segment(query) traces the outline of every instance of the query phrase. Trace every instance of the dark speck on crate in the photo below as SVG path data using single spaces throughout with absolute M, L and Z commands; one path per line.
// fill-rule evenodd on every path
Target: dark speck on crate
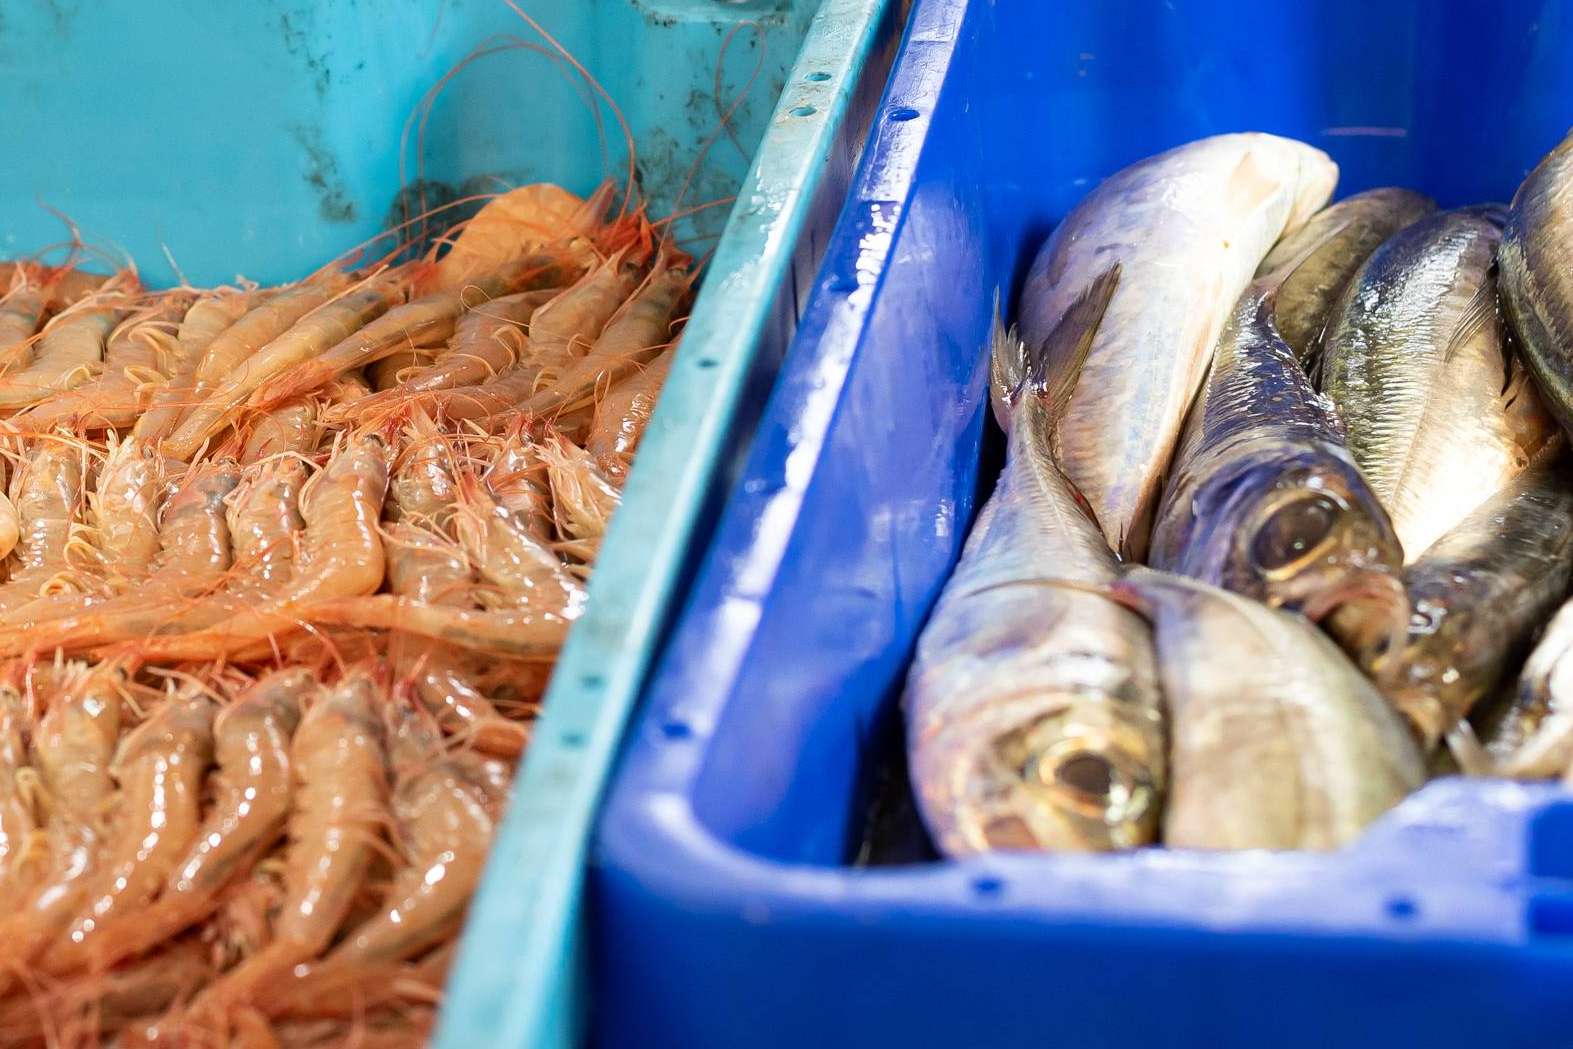
M 319 209 L 323 218 L 331 222 L 352 222 L 356 216 L 356 208 L 342 179 L 336 157 L 324 144 L 319 129 L 308 125 L 294 125 L 293 135 L 306 154 L 305 181 L 316 190 L 319 198 Z

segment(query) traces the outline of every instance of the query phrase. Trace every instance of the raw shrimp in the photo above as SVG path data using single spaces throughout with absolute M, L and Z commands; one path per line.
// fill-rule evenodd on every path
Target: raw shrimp
M 0 376 L 10 373 L 27 364 L 32 358 L 33 337 L 41 322 L 47 305 L 47 293 L 40 280 L 25 268 L 19 268 L 9 291 L 0 300 Z
M 147 440 L 160 441 L 174 429 L 198 397 L 196 392 L 197 374 L 210 349 L 234 328 L 238 333 L 226 342 L 242 360 L 257 345 L 273 336 L 265 333 L 261 319 L 248 328 L 241 327 L 242 320 L 250 316 L 257 296 L 240 292 L 209 295 L 198 299 L 187 312 L 180 325 L 172 347 L 166 346 L 167 355 L 161 363 L 161 370 L 169 377 L 166 384 L 154 392 L 150 406 L 136 421 L 132 435 Z M 263 313 L 269 325 L 278 324 L 289 314 Z
M 404 295 L 401 281 L 381 276 L 321 305 L 299 319 L 289 329 L 241 361 L 230 373 L 214 378 L 215 386 L 198 402 L 164 443 L 164 453 L 183 459 L 191 457 L 209 437 L 233 420 L 236 410 L 264 383 L 302 361 L 316 357 L 388 311 Z M 204 361 L 206 366 L 220 347 L 217 341 Z M 264 306 L 274 305 L 285 296 L 277 297 Z
M 155 955 L 105 973 L 49 986 L 45 991 L 12 997 L 0 1009 L 0 1045 L 32 1044 L 37 1039 L 48 1045 L 71 1046 L 99 1046 L 103 1037 L 156 1019 L 160 1014 L 180 1004 L 211 978 L 212 970 L 201 943 L 184 940 Z
M 428 367 L 435 361 L 440 350 L 438 346 L 421 345 L 402 350 L 385 357 L 366 367 L 365 371 L 372 390 L 385 391 L 400 388 L 402 375 L 407 375 Z
M 531 607 L 539 612 L 560 612 L 583 604 L 583 587 L 570 575 L 559 557 L 522 527 L 475 475 L 466 472 L 457 480 L 461 497 L 454 525 L 459 540 L 481 579 L 500 589 L 507 604 Z
M 94 378 L 102 367 L 105 340 L 120 318 L 120 311 L 114 307 L 85 303 L 57 316 L 45 326 L 38 339 L 35 358 L 32 362 L 0 378 L 0 408 L 19 408 L 34 404 L 59 391 L 71 389 Z
M 669 371 L 675 351 L 668 349 L 641 371 L 617 384 L 599 402 L 584 446 L 596 459 L 606 476 L 619 487 L 624 482 L 639 442 L 648 423 Z
M 425 603 L 467 607 L 473 594 L 473 574 L 466 558 L 453 542 L 406 518 L 393 523 L 389 528 L 386 548 L 388 585 L 392 593 Z
M 513 523 L 543 543 L 551 542 L 554 526 L 549 473 L 539 447 L 532 441 L 522 424 L 515 424 L 503 437 L 483 478 L 486 486 L 500 507 L 509 515 Z
M 91 668 L 79 665 L 70 668 L 33 735 L 33 763 L 41 775 L 50 814 L 47 828 L 51 864 L 40 885 L 14 906 L 0 922 L 0 982 L 15 976 L 19 967 L 29 965 L 81 910 L 90 887 L 103 834 L 99 823 L 103 808 L 115 792 L 109 767 L 120 728 L 124 671 L 120 664 L 103 664 Z
M 33 405 L 13 418 L 12 425 L 30 431 L 46 430 L 65 422 L 80 430 L 132 426 L 165 378 L 159 359 L 168 356 L 166 345 L 174 341 L 169 329 L 184 310 L 186 298 L 183 293 L 172 293 L 121 322 L 109 335 L 105 345 L 103 370 L 96 378 Z
M 601 231 L 601 226 L 615 190 L 610 182 L 601 185 L 586 201 L 551 183 L 537 183 L 514 188 L 490 200 L 473 218 L 466 222 L 448 251 L 436 265 L 439 286 L 453 290 L 513 259 L 538 251 L 548 244 L 588 237 Z
M 533 313 L 562 289 L 518 293 L 500 297 L 473 307 L 460 318 L 453 337 L 433 363 L 406 376 L 397 389 L 387 391 L 362 407 L 368 410 L 408 399 L 412 396 L 440 389 L 477 384 L 514 366 L 524 354 L 526 345 L 525 326 Z
M 245 438 L 238 458 L 244 464 L 250 464 L 283 453 L 306 455 L 313 453 L 321 440 L 323 429 L 320 419 L 320 406 L 315 398 L 304 397 L 280 405 L 259 415 L 247 423 Z
M 150 442 L 132 436 L 120 441 L 110 439 L 105 460 L 100 467 L 90 505 L 94 544 L 105 570 L 120 580 L 129 581 L 145 574 L 159 548 L 159 516 L 165 485 L 164 462 L 155 452 Z
M 694 275 L 671 266 L 669 257 L 664 253 L 642 285 L 607 324 L 586 355 L 572 364 L 560 378 L 538 391 L 520 407 L 528 417 L 540 417 L 557 410 L 574 408 L 590 403 L 596 391 L 610 385 L 652 359 L 670 343 L 672 317 L 691 284 Z
M 396 779 L 391 805 L 407 866 L 396 873 L 380 912 L 354 928 L 320 966 L 323 972 L 405 960 L 456 934 L 484 865 L 495 826 L 482 792 L 455 764 L 441 759 L 441 740 L 420 730 L 421 716 L 401 703 L 402 716 L 395 718 L 392 758 Z
M 12 500 L 19 524 L 19 540 L 12 554 L 11 580 L 0 586 L 0 610 L 13 609 L 38 597 L 40 592 L 67 569 L 66 552 L 82 502 L 86 447 L 68 438 L 52 436 L 35 442 L 31 455 L 12 477 Z
M 525 361 L 537 374 L 541 386 L 554 384 L 576 360 L 583 357 L 636 286 L 640 267 L 626 252 L 619 252 L 606 260 L 532 315 L 529 326 L 529 352 Z
M 30 721 L 22 695 L 13 685 L 0 685 L 0 886 L 13 891 L 17 885 L 27 882 L 18 874 L 37 831 L 35 812 L 24 785 L 24 769 L 30 773 L 25 738 Z
M 317 957 L 329 945 L 362 886 L 380 829 L 386 820 L 386 770 L 375 668 L 357 667 L 310 707 L 294 736 L 290 757 L 296 784 L 296 804 L 289 820 L 290 841 L 286 862 L 286 898 L 276 923 L 274 941 L 211 984 L 190 1007 L 193 1015 L 219 1017 L 287 974 L 293 966 Z
M 180 635 L 142 637 L 142 648 L 151 658 L 198 659 L 215 658 L 299 629 L 304 624 L 297 609 L 323 599 L 369 594 L 381 584 L 386 564 L 378 522 L 388 483 L 384 442 L 373 434 L 350 438 L 301 494 L 301 510 L 305 522 L 302 559 L 289 583 L 260 604 L 221 592 L 156 629 L 168 630 L 182 625 L 213 625 L 208 629 Z M 105 638 L 100 631 L 84 642 L 80 635 L 55 642 L 101 644 Z
M 463 671 L 459 658 L 448 647 L 432 642 L 398 644 L 395 650 L 400 676 L 409 681 L 420 700 L 433 714 L 444 729 L 485 753 L 513 759 L 522 753 L 531 737 L 528 725 L 503 718 L 492 702 L 481 692 Z
M 246 872 L 280 835 L 289 811 L 292 792 L 290 742 L 300 718 L 301 705 L 316 686 L 313 673 L 299 667 L 278 671 L 261 679 L 218 716 L 214 725 L 216 772 L 212 778 L 213 805 L 184 858 L 171 871 L 159 896 L 149 907 L 117 914 L 99 924 L 59 960 L 62 967 L 101 969 L 153 948 L 214 911 L 220 891 L 237 876 Z
M 298 537 L 304 526 L 299 507 L 299 495 L 308 475 L 305 463 L 294 457 L 275 457 L 248 468 L 242 482 L 230 499 L 227 518 L 236 567 L 266 587 L 283 585 L 293 572 Z
M 221 582 L 233 559 L 225 512 L 226 499 L 239 481 L 239 467 L 232 462 L 208 462 L 191 467 L 169 500 L 159 536 L 159 548 L 151 563 L 145 586 L 136 591 L 87 606 L 67 600 L 30 604 L 18 610 L 0 632 L 0 649 L 15 655 L 27 650 L 44 651 L 52 647 L 75 648 L 131 639 L 176 624 L 205 608 L 182 603 Z
M 469 301 L 489 299 L 512 292 L 562 282 L 564 269 L 555 256 L 533 256 L 516 261 L 457 290 L 437 292 L 398 307 L 321 353 L 292 362 L 293 367 L 275 372 L 264 385 L 257 389 L 252 404 L 265 408 L 319 388 L 341 373 L 364 367 L 400 350 L 444 340 L 453 334 L 455 324 Z
M 555 661 L 569 628 L 582 611 L 582 602 L 576 602 L 563 610 L 539 611 L 525 607 L 479 611 L 449 607 L 436 607 L 393 595 L 380 594 L 360 597 L 324 599 L 301 603 L 292 610 L 302 622 L 394 631 L 447 642 L 458 647 L 534 661 Z
M 447 439 L 424 412 L 416 407 L 406 423 L 404 447 L 392 481 L 387 509 L 390 519 L 397 521 L 410 519 L 445 532 L 454 510 L 457 492 L 453 474 L 454 453 Z
M 542 451 L 549 473 L 554 519 L 560 534 L 578 541 L 582 560 L 591 560 L 605 532 L 609 520 L 620 504 L 620 490 L 605 478 L 589 453 L 568 442 L 557 440 L 544 445 Z
M 3 492 L 0 492 L 0 559 L 6 558 L 15 548 L 20 538 L 20 523 L 17 510 L 10 497 Z
M 145 907 L 190 846 L 197 833 L 202 784 L 213 755 L 214 703 L 200 693 L 171 697 L 121 742 L 111 769 L 120 787 L 118 814 L 84 897 L 86 910 L 57 944 L 37 960 L 45 972 L 69 972 L 80 963 L 84 944 L 99 926 L 116 921 L 116 916 Z

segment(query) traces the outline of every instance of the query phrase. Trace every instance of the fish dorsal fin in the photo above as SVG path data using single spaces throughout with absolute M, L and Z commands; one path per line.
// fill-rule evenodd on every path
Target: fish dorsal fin
M 1117 262 L 1093 280 L 1067 309 L 1060 320 L 1039 345 L 1026 351 L 1031 393 L 1047 411 L 1051 421 L 1057 422 L 1066 409 L 1074 393 L 1099 328 L 1118 285 L 1123 267 Z
M 1497 315 L 1496 271 L 1494 263 L 1466 306 L 1445 348 L 1442 358 L 1444 362 L 1449 361 Z

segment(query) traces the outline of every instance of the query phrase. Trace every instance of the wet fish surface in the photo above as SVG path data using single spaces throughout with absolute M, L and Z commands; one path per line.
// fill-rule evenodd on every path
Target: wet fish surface
M 1301 611 L 1318 620 L 1341 606 L 1350 609 L 1336 620 L 1351 644 L 1359 644 L 1370 635 L 1400 631 L 1408 615 L 1401 581 L 1402 551 L 1387 515 L 1345 447 L 1343 429 L 1329 401 L 1316 392 L 1277 325 L 1275 305 L 1286 286 L 1281 273 L 1251 283 L 1221 334 L 1206 384 L 1191 411 L 1154 527 L 1150 564 L 1280 607 Z M 1316 243 L 1302 244 L 1302 257 L 1315 257 Z
M 1483 720 L 1481 735 L 1495 774 L 1521 779 L 1561 778 L 1573 771 L 1573 602 L 1568 602 L 1554 615 L 1535 644 L 1516 681 L 1499 704 Z
M 1007 463 L 918 642 L 904 695 L 910 772 L 920 812 L 940 851 L 955 856 L 993 849 L 1105 850 L 1139 845 L 1154 840 L 1166 775 L 1165 738 L 1150 633 L 1140 617 L 1095 591 L 1114 579 L 1115 560 L 1080 496 L 1055 464 L 1057 410 L 1068 390 L 1042 381 L 1041 358 L 1049 347 L 1071 341 L 1067 354 L 1084 353 L 1118 279 L 1118 267 L 1089 286 L 1089 296 L 1069 310 L 1059 329 L 1024 360 L 1012 340 L 1000 340 L 995 355 L 996 407 L 1008 431 Z
M 1435 209 L 1432 199 L 1407 189 L 1386 186 L 1355 194 L 1324 209 L 1295 231 L 1284 236 L 1268 254 L 1257 270 L 1257 277 L 1280 276 L 1283 280 L 1274 312 L 1278 329 L 1302 366 L 1310 371 L 1319 359 L 1322 333 L 1336 302 L 1356 272 L 1375 249 L 1389 237 Z
M 1393 651 L 1372 648 L 1361 654 L 1361 663 L 1381 685 L 1396 707 L 1410 719 L 1426 748 L 1436 745 L 1496 684 L 1513 657 L 1564 599 L 1573 567 L 1573 479 L 1560 448 L 1525 471 L 1471 513 L 1404 571 L 1412 610 L 1408 639 Z
M 1525 357 L 1548 406 L 1566 430 L 1573 433 L 1573 133 L 1569 134 L 1522 182 L 1510 206 L 1500 259 L 1502 289 L 1507 311 L 1523 343 Z
M 1509 343 L 1507 328 L 1497 306 L 1495 260 L 1505 214 L 1498 204 L 1435 213 L 1403 229 L 1374 252 L 1345 291 L 1325 339 L 1321 386 L 1334 402 L 1345 425 L 1349 449 L 1388 511 L 1408 561 L 1416 558 L 1558 438 L 1560 433 Z
M 1160 677 L 1169 709 L 1171 732 L 1171 782 L 1163 823 L 1165 844 L 1181 849 L 1333 849 L 1345 844 L 1424 781 L 1426 773 L 1419 750 L 1401 718 L 1336 645 L 1301 616 L 1271 609 L 1250 599 L 1185 578 L 1144 568 L 1133 568 L 1116 585 L 1116 591 L 1143 608 L 1154 627 Z
M 1129 560 L 1143 558 L 1161 485 L 1186 413 L 1203 379 L 1215 342 L 1229 311 L 1276 240 L 1312 216 L 1331 195 L 1338 168 L 1323 152 L 1293 140 L 1255 133 L 1226 135 L 1200 140 L 1139 162 L 1106 179 L 1071 211 L 1039 252 L 1022 292 L 1021 327 L 1028 344 L 1039 345 L 1098 274 L 1119 263 L 1122 275 L 1060 426 L 1060 463 L 1070 481 L 1085 495 L 1110 545 Z M 1065 358 L 1052 356 L 1046 363 L 1050 376 L 1066 367 Z

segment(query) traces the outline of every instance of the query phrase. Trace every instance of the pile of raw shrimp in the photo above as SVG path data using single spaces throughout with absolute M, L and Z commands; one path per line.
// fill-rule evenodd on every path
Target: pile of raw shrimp
M 332 1045 L 421 1043 L 428 1034 L 452 952 L 557 652 L 584 603 L 584 583 L 665 373 L 693 280 L 690 260 L 659 240 L 641 214 L 608 215 L 608 192 L 583 201 L 553 186 L 528 186 L 500 196 L 415 262 L 329 267 L 292 286 L 143 291 L 129 270 L 107 278 L 29 263 L 12 263 L 0 317 L 0 438 L 10 497 L 0 501 L 0 887 L 0 1044 L 66 1045 L 171 1040 L 178 1044 Z

